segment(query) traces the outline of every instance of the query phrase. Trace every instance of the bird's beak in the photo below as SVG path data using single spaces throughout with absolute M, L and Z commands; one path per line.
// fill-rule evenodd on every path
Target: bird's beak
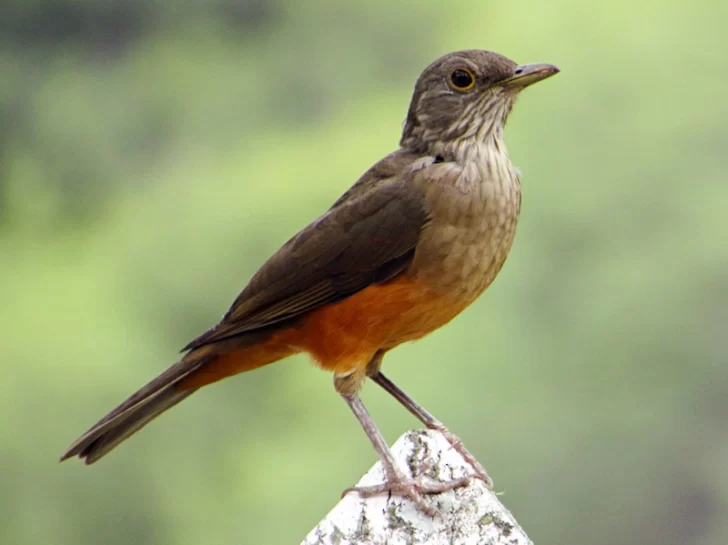
M 531 64 L 519 66 L 515 69 L 513 76 L 499 82 L 499 85 L 504 87 L 520 89 L 547 78 L 559 72 L 559 68 L 553 65 L 547 64 Z

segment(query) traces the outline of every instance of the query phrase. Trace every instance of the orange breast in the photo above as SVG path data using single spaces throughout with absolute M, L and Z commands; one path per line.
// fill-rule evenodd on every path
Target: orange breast
M 290 331 L 287 340 L 297 348 L 310 354 L 322 368 L 342 374 L 365 367 L 378 350 L 392 348 L 402 343 L 422 337 L 453 319 L 464 307 L 456 301 L 449 301 L 404 274 L 385 284 L 371 286 L 343 301 L 322 307 L 310 313 L 298 327 Z

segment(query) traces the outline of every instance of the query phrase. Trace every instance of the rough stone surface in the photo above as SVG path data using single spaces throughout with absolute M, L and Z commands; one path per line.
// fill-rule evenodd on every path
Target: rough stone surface
M 467 486 L 441 494 L 428 496 L 427 501 L 437 510 L 437 515 L 433 518 L 417 510 L 409 499 L 384 494 L 363 499 L 356 493 L 348 493 L 305 539 L 301 545 L 417 545 L 524 545 L 532 543 L 507 509 L 501 504 L 496 495 L 477 479 L 473 479 Z M 409 431 L 396 442 L 392 450 L 401 467 L 417 477 L 424 475 L 426 479 L 448 480 L 472 474 L 472 470 L 450 446 L 439 433 L 430 431 Z M 358 486 L 374 485 L 383 482 L 382 464 L 378 463 L 359 481 Z

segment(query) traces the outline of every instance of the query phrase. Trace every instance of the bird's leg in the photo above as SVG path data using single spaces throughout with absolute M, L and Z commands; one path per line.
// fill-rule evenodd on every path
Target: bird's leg
M 379 485 L 351 487 L 344 490 L 343 495 L 353 491 L 365 497 L 388 492 L 396 495 L 408 497 L 423 512 L 434 517 L 436 513 L 434 509 L 425 502 L 423 495 L 441 493 L 467 484 L 469 478 L 462 478 L 449 481 L 426 484 L 412 478 L 407 478 L 399 468 L 385 440 L 356 392 L 346 392 L 344 385 L 348 377 L 335 376 L 335 384 L 337 389 L 349 406 L 361 425 L 371 442 L 381 461 L 385 476 L 385 482 Z
M 478 461 L 465 447 L 461 439 L 450 431 L 445 425 L 409 396 L 389 379 L 380 372 L 384 351 L 379 351 L 374 357 L 367 367 L 367 375 L 406 408 L 429 429 L 435 430 L 441 433 L 456 452 L 458 452 L 473 469 L 476 476 L 483 480 L 488 487 L 492 488 L 493 482 L 485 469 Z

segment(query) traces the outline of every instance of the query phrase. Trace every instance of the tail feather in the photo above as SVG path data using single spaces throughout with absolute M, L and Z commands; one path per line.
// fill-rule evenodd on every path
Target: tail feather
M 95 462 L 163 412 L 172 407 L 193 393 L 197 389 L 178 390 L 175 385 L 214 359 L 214 355 L 197 354 L 193 351 L 150 382 L 109 413 L 73 443 L 61 457 L 62 461 L 77 455 L 88 464 Z

